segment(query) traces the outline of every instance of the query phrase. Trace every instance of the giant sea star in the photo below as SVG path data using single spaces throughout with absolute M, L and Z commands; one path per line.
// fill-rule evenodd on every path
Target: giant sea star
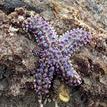
M 70 86 L 74 85 L 78 85 L 82 82 L 80 77 L 79 75 L 74 69 L 71 63 L 70 62 L 70 57 L 73 53 L 76 50 L 80 47 L 90 42 L 91 38 L 91 34 L 81 28 L 79 30 L 79 28 L 68 31 L 59 38 L 53 27 L 48 23 L 50 22 L 45 21 L 42 17 L 38 16 L 34 16 L 26 19 L 23 24 L 23 28 L 28 32 L 34 35 L 36 39 L 38 48 L 33 50 L 34 56 L 35 54 L 38 58 L 39 56 L 38 66 L 35 72 L 35 85 L 34 85 L 36 93 L 39 96 L 37 97 L 46 96 L 49 92 L 49 90 L 52 86 L 52 82 L 54 78 L 55 74 L 56 75 L 62 79 L 66 84 Z

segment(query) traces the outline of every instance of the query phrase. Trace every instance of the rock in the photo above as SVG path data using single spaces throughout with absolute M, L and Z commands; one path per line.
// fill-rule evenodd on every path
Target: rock
M 5 80 L 1 80 L 0 83 L 0 91 L 3 91 L 7 89 L 9 85 L 7 79 L 3 79 Z
M 73 65 L 84 81 L 80 87 L 76 91 L 76 87 L 73 87 L 75 91 L 72 92 L 72 98 L 70 102 L 61 105 L 61 107 L 67 106 L 72 107 L 72 106 L 77 107 L 81 106 L 86 107 L 106 107 L 107 105 L 106 98 L 107 100 L 107 84 L 106 80 L 107 72 L 107 8 L 107 4 L 106 0 L 49 0 L 1 0 L 0 3 L 0 58 L 1 62 L 0 71 L 0 90 L 2 97 L 0 97 L 0 107 L 8 106 L 9 107 L 16 107 L 14 106 L 22 107 L 26 107 L 28 106 L 33 107 L 38 106 L 37 100 L 35 97 L 35 92 L 33 91 L 32 84 L 35 77 L 28 75 L 26 71 L 30 71 L 29 69 L 35 68 L 35 63 L 37 59 L 33 56 L 31 50 L 35 47 L 35 42 L 30 38 L 28 34 L 26 34 L 19 29 L 17 30 L 16 22 L 24 20 L 24 16 L 26 12 L 25 8 L 29 10 L 28 15 L 31 13 L 36 14 L 38 13 L 52 24 L 55 28 L 59 35 L 70 29 L 79 27 L 80 28 L 82 27 L 88 31 L 92 32 L 93 38 L 90 44 L 85 47 L 81 49 L 73 56 L 71 56 L 71 60 L 73 63 Z M 22 6 L 26 7 L 20 11 L 15 7 L 22 7 Z M 57 83 L 55 86 L 56 90 L 59 84 Z M 9 30 L 10 26 L 15 28 Z M 49 106 L 55 104 L 50 102 Z M 2 95 L 4 91 L 5 95 Z M 6 13 L 10 15 L 6 15 Z
M 100 38 L 101 39 L 97 40 L 97 44 L 95 46 L 95 50 L 99 52 L 99 53 L 103 53 L 102 54 L 107 56 L 107 47 L 106 38 L 102 38 L 104 37 Z
M 88 58 L 79 56 L 75 57 L 74 56 L 74 60 L 77 65 L 78 65 L 78 69 L 81 73 L 81 74 L 85 76 L 89 76 L 90 74 L 90 64 L 88 60 Z
M 10 68 L 4 64 L 1 64 L 0 62 L 0 80 L 6 79 L 7 78 L 13 73 L 13 69 L 11 68 Z
M 92 84 L 90 80 L 91 79 L 85 78 L 83 78 L 85 84 L 89 86 L 93 85 Z
M 8 14 L 12 12 L 13 12 L 16 7 L 20 7 L 25 6 L 25 3 L 21 0 L 5 0 L 1 3 L 3 4 L 0 4 L 1 5 L 1 9 Z
M 33 4 L 31 0 L 26 0 L 28 1 L 24 0 L 3 0 L 5 1 L 1 1 L 0 4 L 0 9 L 6 13 L 7 14 L 9 14 L 15 10 L 15 8 L 22 7 L 24 7 L 28 9 L 28 10 L 32 10 L 38 13 L 40 13 L 44 11 L 45 9 L 44 8 L 48 7 L 45 5 L 44 7 L 43 2 L 41 5 L 41 2 L 38 2 L 39 5 L 37 5 L 37 1 L 39 0 L 33 2 Z M 30 3 L 30 1 L 31 1 L 31 2 Z M 46 4 L 46 3 L 45 2 L 45 4 Z
M 102 84 L 107 85 L 107 75 L 103 76 L 101 76 L 99 80 Z

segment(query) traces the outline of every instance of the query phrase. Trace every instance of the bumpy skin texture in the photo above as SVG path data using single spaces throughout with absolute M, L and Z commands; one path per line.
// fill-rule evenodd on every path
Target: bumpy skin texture
M 33 16 L 33 17 L 28 18 L 24 21 L 23 25 L 23 29 L 30 33 L 32 33 L 35 37 L 37 41 L 37 45 L 39 48 L 33 50 L 34 55 L 35 55 L 40 58 L 39 59 L 38 63 L 38 67 L 35 72 L 35 90 L 38 96 L 38 97 L 45 96 L 49 93 L 49 89 L 51 88 L 54 77 L 54 75 L 56 75 L 60 77 L 66 84 L 70 86 L 74 85 L 76 86 L 81 84 L 81 79 L 79 75 L 74 69 L 69 61 L 70 61 L 70 57 L 73 53 L 76 50 L 80 47 L 90 42 L 91 38 L 91 34 L 88 32 L 82 29 L 77 28 L 65 33 L 59 38 L 53 27 L 41 17 L 37 16 Z

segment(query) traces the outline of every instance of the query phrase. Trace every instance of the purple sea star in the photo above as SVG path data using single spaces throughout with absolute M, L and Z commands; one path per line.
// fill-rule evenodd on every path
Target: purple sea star
M 74 52 L 76 50 L 89 42 L 90 42 L 91 38 L 91 34 L 81 28 L 79 30 L 79 28 L 68 31 L 59 38 L 53 27 L 46 21 L 41 17 L 37 16 L 33 16 L 26 19 L 23 24 L 23 28 L 28 32 L 34 35 L 37 42 L 37 44 L 38 48 L 33 50 L 34 56 L 35 54 L 38 58 L 39 56 L 38 66 L 35 72 L 35 85 L 34 85 L 36 93 L 39 96 L 37 97 L 45 96 L 49 93 L 49 89 L 52 87 L 52 83 L 55 76 L 57 76 L 61 78 L 66 84 L 70 86 L 74 85 L 76 86 L 81 84 L 82 82 L 82 81 L 79 75 L 74 69 L 71 63 L 70 62 L 70 57 Z

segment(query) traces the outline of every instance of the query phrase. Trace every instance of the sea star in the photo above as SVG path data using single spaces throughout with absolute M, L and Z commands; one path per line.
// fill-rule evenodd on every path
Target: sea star
M 38 58 L 39 56 L 38 66 L 36 70 L 35 71 L 35 85 L 34 85 L 36 93 L 38 96 L 39 97 L 44 96 L 45 98 L 49 91 L 52 86 L 52 83 L 54 79 L 55 76 L 57 76 L 62 80 L 68 85 L 70 86 L 74 85 L 76 86 L 81 84 L 82 82 L 81 78 L 77 72 L 74 69 L 71 63 L 70 62 L 70 57 L 74 52 L 76 50 L 80 47 L 90 42 L 91 38 L 91 34 L 81 28 L 79 30 L 79 28 L 68 31 L 59 38 L 53 27 L 45 20 L 42 17 L 38 16 L 33 16 L 26 19 L 23 24 L 23 29 L 30 33 L 34 35 L 37 42 L 37 44 L 38 48 L 33 50 L 34 56 L 35 54 Z

